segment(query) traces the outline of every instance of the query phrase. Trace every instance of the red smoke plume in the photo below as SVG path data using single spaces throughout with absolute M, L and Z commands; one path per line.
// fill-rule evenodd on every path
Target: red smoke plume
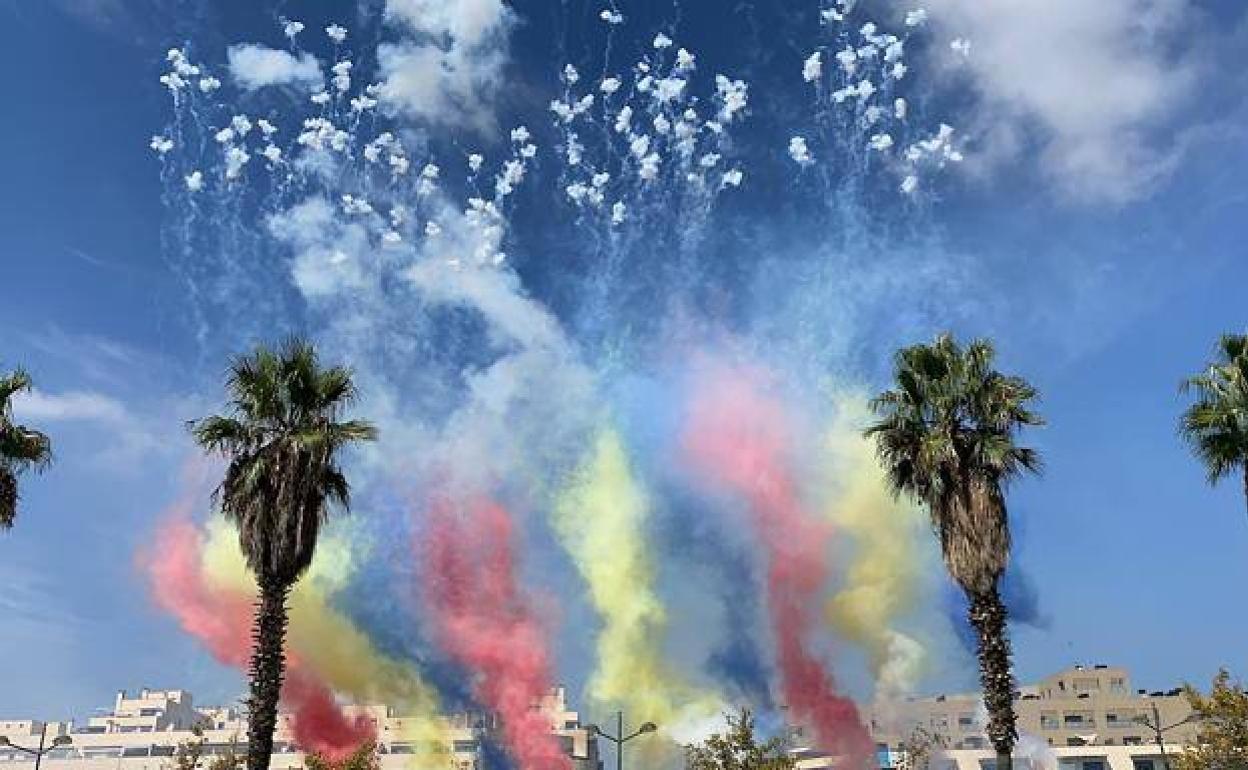
M 757 535 L 765 550 L 768 599 L 784 702 L 798 720 L 814 728 L 821 748 L 840 754 L 852 767 L 867 767 L 874 747 L 853 701 L 837 693 L 832 675 L 807 646 L 819 625 L 818 600 L 829 571 L 826 556 L 831 529 L 802 509 L 786 454 L 791 451 L 790 429 L 782 406 L 761 392 L 759 374 L 746 369 L 719 371 L 702 383 L 695 395 L 684 439 L 685 450 L 697 472 L 747 499 Z
M 158 529 L 153 548 L 140 556 L 140 565 L 147 572 L 154 601 L 177 619 L 184 630 L 199 640 L 219 663 L 246 671 L 250 662 L 252 617 L 251 599 L 241 593 L 222 591 L 208 585 L 202 571 L 203 536 L 185 514 L 175 514 Z M 374 728 L 364 719 L 350 720 L 340 710 L 330 690 L 310 672 L 300 666 L 297 658 L 290 656 L 282 693 L 283 703 L 293 712 L 292 729 L 294 742 L 304 750 L 318 752 L 335 760 L 344 758 L 375 737 Z M 178 505 L 183 510 L 190 505 Z
M 550 665 L 545 631 L 517 585 L 510 514 L 503 506 L 480 498 L 457 510 L 444 501 L 432 505 L 427 533 L 428 578 L 424 588 L 440 644 L 454 660 L 475 675 L 474 695 L 483 706 L 501 717 L 505 744 L 521 770 L 570 770 L 571 764 L 552 733 L 549 718 L 535 707 L 551 686 Z

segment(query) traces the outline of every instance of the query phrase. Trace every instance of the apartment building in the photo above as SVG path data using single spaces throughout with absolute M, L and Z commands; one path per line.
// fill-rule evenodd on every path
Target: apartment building
M 246 714 L 238 707 L 195 708 L 191 694 L 180 690 L 143 690 L 134 696 L 119 692 L 110 713 L 89 718 L 84 725 L 72 721 L 46 724 L 47 746 L 58 736 L 68 736 L 69 744 L 55 748 L 44 757 L 40 770 L 172 770 L 174 753 L 179 745 L 194 738 L 193 728 L 201 728 L 206 759 L 231 751 L 245 752 Z M 498 736 L 499 724 L 494 716 L 476 713 L 461 713 L 442 717 L 452 756 L 438 760 L 437 770 L 485 770 L 485 744 Z M 533 707 L 548 717 L 551 730 L 577 770 L 601 770 L 596 736 L 580 722 L 579 713 L 568 707 L 566 690 L 560 686 Z M 385 705 L 351 706 L 345 711 L 350 718 L 366 718 L 376 729 L 382 770 L 410 770 L 413 757 L 427 749 L 412 742 L 409 717 Z M 290 714 L 279 715 L 271 770 L 297 770 L 304 766 L 303 755 L 293 744 Z M 19 746 L 37 748 L 46 725 L 34 720 L 0 720 L 0 733 Z M 0 770 L 30 770 L 34 764 L 29 754 L 0 746 Z
M 1188 720 L 1191 711 L 1180 689 L 1154 690 L 1134 689 L 1127 669 L 1105 665 L 1083 666 L 1079 664 L 1018 690 L 1015 705 L 1020 733 L 1034 737 L 1050 747 L 1112 746 L 1141 746 L 1155 743 L 1156 733 L 1150 726 L 1160 720 L 1166 742 L 1180 746 L 1194 744 L 1199 725 Z M 978 693 L 912 699 L 871 710 L 872 731 L 880 743 L 897 746 L 918 727 L 940 738 L 949 749 L 990 749 L 983 727 L 985 718 Z

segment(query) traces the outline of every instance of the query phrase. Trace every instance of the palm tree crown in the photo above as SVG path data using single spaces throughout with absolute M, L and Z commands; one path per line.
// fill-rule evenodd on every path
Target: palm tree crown
M 1181 390 L 1195 394 L 1195 402 L 1182 414 L 1179 430 L 1208 472 L 1210 483 L 1215 483 L 1239 469 L 1244 473 L 1245 494 L 1248 494 L 1248 335 L 1223 335 L 1218 343 L 1218 359 L 1209 365 L 1205 372 L 1184 381 Z
M 349 486 L 336 460 L 336 452 L 347 444 L 376 438 L 376 429 L 365 421 L 340 421 L 342 411 L 356 396 L 351 370 L 341 367 L 322 369 L 313 346 L 293 339 L 276 352 L 263 348 L 233 361 L 227 383 L 231 398 L 231 415 L 208 417 L 192 425 L 196 440 L 206 449 L 229 457 L 229 467 L 217 492 L 222 512 L 238 525 L 241 548 L 249 567 L 260 580 L 291 584 L 311 565 L 320 528 L 331 506 L 349 507 Z
M 19 496 L 17 480 L 19 475 L 28 469 L 41 470 L 50 463 L 52 456 L 50 439 L 45 434 L 14 422 L 11 399 L 18 394 L 32 389 L 32 380 L 25 371 L 18 369 L 8 375 L 0 376 L 0 529 L 11 529 L 15 520 Z
M 921 344 L 899 350 L 895 363 L 895 388 L 884 392 L 871 403 L 880 419 L 865 431 L 876 440 L 878 453 L 894 490 L 926 503 L 952 577 L 969 593 L 982 593 L 994 585 L 1006 566 L 1010 544 L 1003 487 L 1023 470 L 1037 472 L 1041 461 L 1035 450 L 1016 445 L 1016 434 L 1022 426 L 1043 424 L 1041 417 L 1026 406 L 1038 393 L 1022 378 L 1004 375 L 993 368 L 995 353 L 989 340 L 976 340 L 963 349 L 946 333 L 930 345 Z

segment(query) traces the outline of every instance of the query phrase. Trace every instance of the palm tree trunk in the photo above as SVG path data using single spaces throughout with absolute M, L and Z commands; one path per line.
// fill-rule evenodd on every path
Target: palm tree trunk
M 989 739 L 996 751 L 997 757 L 996 770 L 1011 770 L 1012 762 L 1011 755 L 1017 736 L 1013 698 L 1014 684 L 1011 669 L 1011 649 L 1006 625 L 1007 611 L 995 583 L 991 589 L 981 594 L 970 594 L 969 622 L 977 633 L 977 648 L 984 702 L 989 716 L 987 731 Z
M 289 585 L 271 579 L 260 579 L 261 596 L 257 605 L 253 636 L 253 654 L 251 663 L 247 762 L 248 770 L 268 770 L 273 750 L 273 739 L 277 722 L 277 714 L 284 673 L 284 642 L 287 624 L 287 611 L 286 602 L 289 591 Z

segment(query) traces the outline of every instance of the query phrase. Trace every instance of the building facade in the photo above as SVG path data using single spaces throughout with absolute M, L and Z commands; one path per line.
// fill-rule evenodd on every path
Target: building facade
M 1033 737 L 1050 747 L 1113 746 L 1142 746 L 1156 743 L 1155 724 L 1169 728 L 1163 736 L 1166 742 L 1181 746 L 1195 743 L 1199 725 L 1187 720 L 1192 713 L 1180 688 L 1156 691 L 1134 689 L 1126 668 L 1097 665 L 1072 667 L 1018 690 L 1015 701 L 1019 734 Z M 919 728 L 938 738 L 950 749 L 978 750 L 991 748 L 984 730 L 984 716 L 978 693 L 909 699 L 904 702 L 878 706 L 871 711 L 871 728 L 878 742 L 896 747 Z
M 245 712 L 235 707 L 195 708 L 191 694 L 180 690 L 143 690 L 134 696 L 119 692 L 110 713 L 89 718 L 84 725 L 69 721 L 46 724 L 32 720 L 0 720 L 0 733 L 19 747 L 37 748 L 42 735 L 48 746 L 56 736 L 69 736 L 70 744 L 51 750 L 42 761 L 41 770 L 170 770 L 175 767 L 174 756 L 179 746 L 196 738 L 197 727 L 204 742 L 202 767 L 214 757 L 230 752 L 244 754 L 247 728 Z M 485 744 L 498 736 L 498 721 L 487 714 L 463 713 L 443 717 L 450 757 L 438 758 L 435 770 L 484 770 Z M 580 723 L 579 714 L 568 707 L 565 688 L 559 687 L 533 706 L 548 717 L 551 731 L 577 770 L 601 770 L 596 735 Z M 404 716 L 388 706 L 360 706 L 347 709 L 347 717 L 368 719 L 376 730 L 382 770 L 411 770 L 414 757 L 427 748 L 412 744 Z M 271 770 L 297 770 L 304 767 L 304 755 L 293 745 L 290 715 L 280 714 Z M 0 746 L 0 770 L 31 770 L 34 760 L 24 752 Z

